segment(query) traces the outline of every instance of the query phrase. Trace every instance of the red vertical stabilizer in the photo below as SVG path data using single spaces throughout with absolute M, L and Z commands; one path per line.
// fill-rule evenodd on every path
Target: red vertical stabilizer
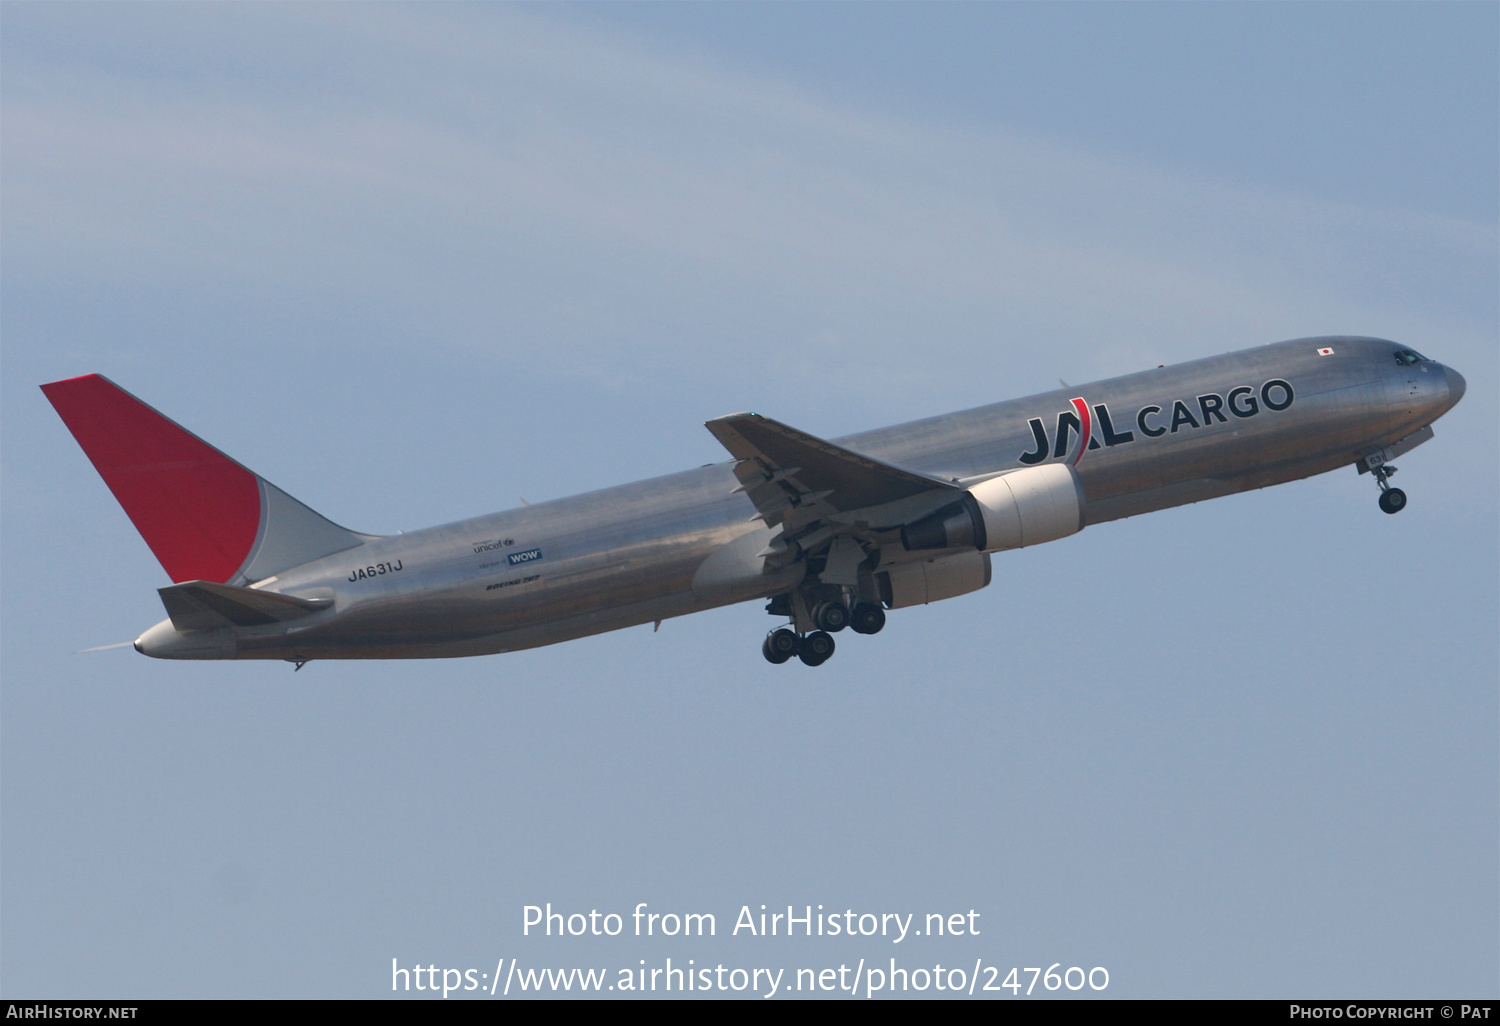
M 335 525 L 103 377 L 93 374 L 42 385 L 43 391 L 173 581 L 253 582 L 316 558 L 360 544 L 370 538 Z
M 237 574 L 252 550 L 258 534 L 262 504 L 256 475 L 103 377 L 93 374 L 42 385 L 43 391 L 173 581 L 206 580 L 226 583 Z

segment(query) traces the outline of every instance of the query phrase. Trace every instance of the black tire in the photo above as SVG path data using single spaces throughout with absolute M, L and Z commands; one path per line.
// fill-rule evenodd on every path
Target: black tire
M 1404 509 L 1407 503 L 1407 497 L 1402 489 L 1390 488 L 1381 493 L 1379 500 L 1379 508 L 1387 514 L 1394 514 Z
M 818 605 L 814 610 L 813 619 L 821 630 L 830 633 L 836 633 L 848 626 L 850 619 L 850 613 L 847 607 L 838 602 L 826 602 Z
M 886 615 L 884 609 L 878 605 L 867 603 L 862 603 L 855 606 L 851 618 L 850 626 L 857 634 L 872 635 L 878 633 L 886 624 Z
M 769 634 L 763 644 L 763 654 L 768 661 L 778 665 L 784 663 L 797 654 L 800 644 L 800 640 L 793 630 L 782 628 Z
M 772 641 L 772 636 L 767 636 L 763 643 L 762 650 L 762 654 L 767 661 L 775 665 L 779 665 L 786 662 L 791 658 L 790 654 L 777 651 L 774 647 Z
M 832 656 L 836 646 L 833 638 L 828 633 L 821 631 L 815 631 L 805 636 L 802 640 L 798 654 L 800 659 L 808 666 L 816 666 L 820 665 Z

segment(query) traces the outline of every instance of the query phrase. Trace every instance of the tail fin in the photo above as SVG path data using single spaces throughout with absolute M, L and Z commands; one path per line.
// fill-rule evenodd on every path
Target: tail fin
M 361 544 L 375 536 L 357 534 L 335 525 L 103 377 L 94 374 L 41 385 L 43 391 L 173 581 L 210 581 L 237 585 L 257 581 L 303 563 Z

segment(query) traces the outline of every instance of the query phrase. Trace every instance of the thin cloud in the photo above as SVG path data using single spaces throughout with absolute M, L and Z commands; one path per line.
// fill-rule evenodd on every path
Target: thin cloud
M 239 18 L 247 32 L 210 41 L 226 66 L 246 67 L 266 35 L 295 31 L 315 62 L 320 38 L 350 49 L 328 84 L 301 92 L 256 75 L 210 76 L 200 84 L 145 69 L 88 70 L 20 55 L 5 100 L 7 245 L 38 271 L 189 280 L 206 275 L 270 293 L 296 285 L 428 321 L 433 334 L 482 352 L 498 337 L 546 338 L 545 352 L 504 355 L 631 377 L 633 355 L 649 340 L 695 338 L 680 356 L 688 365 L 743 359 L 747 345 L 766 366 L 838 363 L 845 382 L 882 389 L 890 361 L 905 361 L 905 387 L 944 388 L 954 372 L 1045 345 L 1075 375 L 1112 373 L 1308 330 L 1476 332 L 1463 318 L 1496 264 L 1494 227 L 1396 211 L 1369 211 L 1230 186 L 998 130 L 938 128 L 850 109 L 782 82 L 656 51 L 540 13 L 506 8 L 467 18 L 397 9 L 272 8 Z

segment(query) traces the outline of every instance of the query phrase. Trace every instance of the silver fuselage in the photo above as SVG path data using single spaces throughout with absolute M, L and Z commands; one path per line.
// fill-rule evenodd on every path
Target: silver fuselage
M 181 657 L 311 659 L 467 656 L 524 649 L 785 592 L 807 573 L 803 562 L 768 569 L 752 556 L 767 533 L 728 462 L 369 542 L 278 574 L 257 588 L 331 602 L 325 610 L 289 623 L 209 632 L 188 655 L 169 620 L 147 632 L 137 644 L 146 654 Z M 1284 342 L 838 438 L 837 445 L 944 480 L 964 481 L 1042 462 L 1074 460 L 1085 498 L 1084 523 L 1092 524 L 1289 481 L 1349 465 L 1428 426 L 1462 395 L 1463 379 L 1434 361 L 1403 365 L 1396 357 L 1403 347 L 1384 340 L 1341 337 Z M 1077 398 L 1091 413 L 1090 446 L 1078 453 Z M 881 565 L 918 558 L 895 544 L 879 550 Z

